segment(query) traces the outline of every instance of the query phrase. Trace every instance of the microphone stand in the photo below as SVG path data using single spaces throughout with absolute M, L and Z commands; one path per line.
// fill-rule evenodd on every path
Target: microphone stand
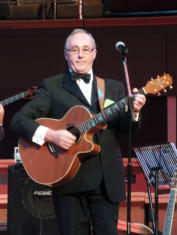
M 128 54 L 128 50 L 129 49 L 125 48 L 124 49 L 121 53 L 121 57 L 124 69 L 125 76 L 126 82 L 127 91 L 128 95 L 128 102 L 129 110 L 131 115 L 129 127 L 129 133 L 128 148 L 129 152 L 128 156 L 127 173 L 127 212 L 127 234 L 130 235 L 131 233 L 131 188 L 132 170 L 131 154 L 132 146 L 132 121 L 134 121 L 134 114 L 132 101 L 132 97 L 130 85 L 129 78 L 126 55 Z

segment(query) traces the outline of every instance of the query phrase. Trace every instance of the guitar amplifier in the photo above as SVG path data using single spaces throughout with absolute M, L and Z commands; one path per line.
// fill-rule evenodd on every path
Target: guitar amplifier
M 8 215 L 7 229 L 8 235 L 60 235 L 59 229 L 58 229 L 56 221 L 52 197 L 52 193 L 51 188 L 38 184 L 31 180 L 23 168 L 22 164 L 16 164 L 14 165 L 10 165 L 8 169 Z

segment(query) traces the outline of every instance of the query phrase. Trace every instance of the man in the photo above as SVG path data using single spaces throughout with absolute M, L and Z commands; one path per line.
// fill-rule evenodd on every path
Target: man
M 3 123 L 4 115 L 4 109 L 2 105 L 0 103 L 0 141 L 3 139 L 4 135 Z
M 130 116 L 129 112 L 122 111 L 118 114 L 116 118 L 108 123 L 107 128 L 99 132 L 93 137 L 94 141 L 101 146 L 101 150 L 99 154 L 89 156 L 83 161 L 77 173 L 69 182 L 59 187 L 53 188 L 53 192 L 54 202 L 58 224 L 62 235 L 89 235 L 92 226 L 94 235 L 118 235 L 117 229 L 118 211 L 119 201 L 125 200 L 125 192 L 123 166 L 117 138 L 120 132 L 128 132 L 129 128 Z M 100 113 L 99 98 L 97 94 L 97 88 L 96 77 L 93 72 L 92 67 L 94 61 L 97 53 L 95 41 L 91 34 L 82 29 L 75 29 L 68 37 L 65 44 L 64 55 L 69 67 L 69 71 L 44 80 L 42 83 L 39 93 L 15 115 L 12 121 L 12 128 L 19 134 L 27 139 L 36 143 L 42 145 L 46 142 L 54 144 L 62 149 L 67 151 L 75 144 L 76 136 L 66 129 L 53 130 L 37 123 L 35 119 L 43 117 L 48 117 L 61 120 L 68 110 L 77 105 L 82 105 L 92 113 Z M 109 79 L 105 79 L 105 106 L 124 98 L 125 95 L 122 83 Z M 138 116 L 140 110 L 145 103 L 145 96 L 136 93 L 133 103 L 133 108 L 134 116 L 137 120 L 132 123 L 135 129 L 139 126 Z M 85 81 L 80 78 L 85 73 L 90 74 L 90 80 Z M 75 75 L 79 75 L 75 81 L 74 77 Z

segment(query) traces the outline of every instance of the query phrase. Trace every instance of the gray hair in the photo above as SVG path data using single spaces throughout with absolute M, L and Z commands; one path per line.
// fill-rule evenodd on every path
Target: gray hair
M 74 29 L 68 36 L 66 39 L 64 47 L 65 47 L 66 50 L 67 46 L 69 40 L 72 35 L 79 33 L 83 33 L 89 36 L 92 42 L 93 48 L 94 49 L 96 49 L 96 43 L 94 37 L 93 38 L 92 34 L 85 30 L 80 28 L 76 29 Z

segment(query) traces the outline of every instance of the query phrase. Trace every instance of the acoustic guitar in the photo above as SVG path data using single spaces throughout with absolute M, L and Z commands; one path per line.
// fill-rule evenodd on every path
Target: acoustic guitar
M 128 97 L 127 97 L 107 107 L 97 114 L 93 115 L 83 106 L 75 106 L 68 111 L 63 118 L 59 120 L 47 118 L 42 118 L 35 120 L 40 124 L 55 130 L 60 129 L 67 129 L 78 138 L 75 143 L 69 150 L 64 150 L 51 143 L 45 143 L 44 145 L 40 146 L 20 137 L 18 145 L 22 163 L 30 178 L 37 183 L 53 187 L 65 184 L 75 176 L 84 158 L 89 155 L 98 153 L 100 150 L 100 146 L 94 143 L 92 139 L 93 135 L 101 129 L 109 121 L 115 118 L 122 111 L 128 111 Z M 172 77 L 168 74 L 164 74 L 162 77 L 158 76 L 157 78 L 150 81 L 143 87 L 138 92 L 145 95 L 150 94 L 158 94 L 159 92 L 172 85 Z
M 171 235 L 172 226 L 174 211 L 176 199 L 177 191 L 177 170 L 176 170 L 172 179 L 170 192 L 168 205 L 167 208 L 166 216 L 164 225 L 163 232 L 162 234 L 165 235 Z

